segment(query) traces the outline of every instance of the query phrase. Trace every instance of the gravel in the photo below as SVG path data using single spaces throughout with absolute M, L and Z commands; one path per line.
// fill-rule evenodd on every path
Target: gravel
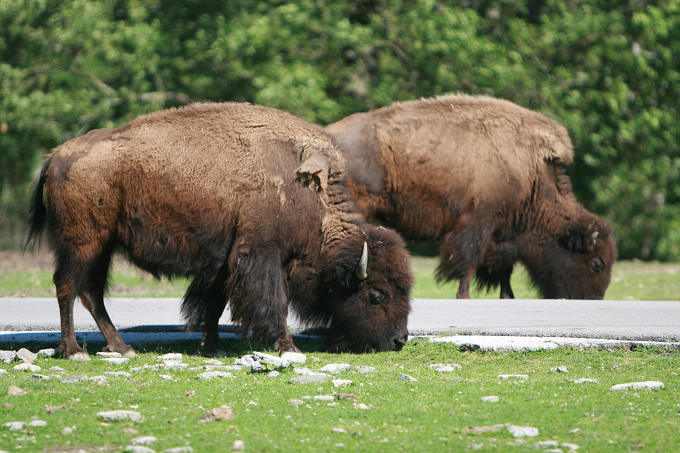
M 657 381 L 644 381 L 642 382 L 635 382 L 619 384 L 613 386 L 609 389 L 613 391 L 634 390 L 646 389 L 653 390 L 659 390 L 664 388 L 664 383 Z

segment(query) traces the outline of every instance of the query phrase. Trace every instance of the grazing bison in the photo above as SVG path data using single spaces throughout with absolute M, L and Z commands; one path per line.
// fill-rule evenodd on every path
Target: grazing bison
M 108 316 L 103 300 L 112 253 L 123 252 L 135 265 L 156 275 L 192 277 L 181 308 L 190 328 L 204 322 L 204 345 L 208 353 L 217 351 L 219 318 L 229 301 L 232 319 L 242 325 L 243 331 L 267 340 L 274 334 L 277 351 L 296 350 L 286 324 L 289 303 L 305 323 L 328 326 L 332 348 L 355 351 L 399 349 L 406 341 L 412 279 L 403 242 L 394 231 L 367 225 L 356 211 L 344 186 L 345 159 L 321 129 L 284 112 L 249 104 L 207 103 L 145 115 L 120 128 L 95 130 L 57 147 L 42 168 L 32 203 L 32 224 L 27 245 L 36 240 L 46 223 L 57 263 L 54 277 L 61 318 L 61 351 L 72 360 L 88 358 L 74 337 L 73 304 L 77 296 L 90 312 L 106 340 L 106 350 L 134 355 L 132 348 L 124 343 Z
M 408 238 L 441 240 L 440 259 L 437 274 L 439 280 L 460 279 L 458 298 L 469 298 L 469 281 L 475 276 L 480 287 L 494 288 L 500 285 L 502 298 L 513 298 L 510 279 L 515 261 L 523 262 L 543 298 L 603 299 L 616 255 L 616 248 L 608 223 L 584 209 L 574 196 L 565 168 L 573 159 L 572 145 L 565 128 L 550 119 L 506 101 L 485 97 L 455 95 L 401 103 L 367 113 L 359 113 L 327 126 L 326 131 L 333 135 L 348 161 L 348 187 L 363 214 L 395 228 Z

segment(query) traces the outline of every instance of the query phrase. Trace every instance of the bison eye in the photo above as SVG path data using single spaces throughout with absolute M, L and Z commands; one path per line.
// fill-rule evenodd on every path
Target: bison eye
M 377 290 L 373 289 L 369 290 L 369 302 L 374 305 L 378 305 L 379 304 L 384 300 L 385 296 L 383 293 Z
M 601 258 L 595 258 L 591 261 L 590 266 L 590 268 L 593 273 L 597 273 L 602 271 L 604 269 L 605 265 Z

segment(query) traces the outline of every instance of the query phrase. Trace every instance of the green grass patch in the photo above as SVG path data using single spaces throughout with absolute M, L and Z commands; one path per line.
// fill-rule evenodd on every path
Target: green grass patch
M 336 389 L 330 384 L 289 384 L 293 371 L 284 369 L 278 377 L 233 370 L 233 377 L 206 381 L 197 378 L 198 370 L 147 370 L 132 372 L 131 368 L 161 363 L 155 357 L 170 350 L 185 352 L 184 361 L 191 367 L 203 367 L 205 359 L 197 355 L 199 345 L 190 341 L 169 346 L 149 346 L 124 365 L 114 366 L 95 358 L 86 363 L 41 357 L 37 362 L 45 375 L 102 375 L 107 371 L 129 371 L 131 378 L 109 376 L 105 385 L 86 382 L 63 384 L 56 378 L 46 381 L 35 380 L 30 373 L 14 371 L 10 365 L 0 364 L 8 373 L 0 376 L 0 425 L 10 421 L 46 420 L 48 426 L 12 431 L 0 426 L 0 451 L 34 451 L 57 446 L 111 446 L 118 452 L 135 437 L 149 434 L 159 439 L 153 447 L 156 451 L 179 446 L 191 446 L 194 451 L 229 451 L 235 439 L 245 441 L 246 451 L 527 451 L 535 442 L 548 440 L 579 445 L 581 451 L 613 452 L 628 451 L 680 451 L 678 402 L 680 353 L 651 348 L 636 350 L 581 350 L 565 348 L 547 352 L 505 353 L 462 351 L 450 344 L 433 344 L 424 338 L 410 341 L 402 351 L 359 355 L 322 353 L 314 342 L 300 342 L 308 357 L 307 367 L 316 370 L 329 363 L 376 366 L 376 372 L 365 375 L 349 372 L 340 373 L 336 378 L 353 380 L 349 386 Z M 142 422 L 104 423 L 95 416 L 100 410 L 135 410 L 143 416 Z M 609 387 L 618 383 L 658 379 L 665 384 L 664 390 L 612 392 Z M 484 432 L 484 428 L 502 424 L 538 427 L 540 436 L 516 440 L 506 429 Z M 235 418 L 228 421 L 198 422 L 204 411 L 227 404 L 234 410 Z M 356 401 L 338 400 L 330 402 L 305 400 L 302 406 L 289 406 L 288 401 L 306 396 L 332 395 L 336 392 L 356 395 Z M 237 341 L 227 341 L 228 352 L 235 358 L 259 346 Z M 452 373 L 437 373 L 428 366 L 435 363 L 460 363 L 461 368 Z M 527 381 L 500 380 L 499 374 L 528 374 Z M 10 396 L 5 392 L 10 384 L 26 390 L 26 395 Z M 572 381 L 581 377 L 598 379 L 599 383 L 576 384 Z M 501 397 L 498 403 L 484 403 L 479 398 L 490 395 Z M 402 372 L 418 379 L 410 383 L 398 377 Z M 567 366 L 568 373 L 550 372 L 555 366 Z M 85 346 L 92 355 L 101 345 L 90 344 Z M 61 434 L 64 427 L 74 427 L 72 434 Z M 47 371 L 54 365 L 64 368 L 61 372 Z M 163 380 L 159 374 L 171 375 L 172 381 Z M 224 364 L 233 364 L 233 358 L 225 358 Z
M 616 264 L 613 270 L 611 283 L 606 294 L 606 299 L 615 300 L 677 300 L 680 293 L 680 265 L 650 262 L 623 261 Z M 148 274 L 119 260 L 111 273 L 108 297 L 181 297 L 189 284 L 186 279 L 155 280 Z M 26 270 L 18 269 L 0 272 L 0 297 L 53 297 L 55 292 L 52 280 L 52 269 L 36 268 Z M 458 282 L 454 281 L 440 285 L 435 281 L 434 272 L 439 258 L 412 256 L 411 263 L 415 278 L 415 284 L 412 294 L 413 298 L 455 298 Z M 516 297 L 523 299 L 539 298 L 538 293 L 533 286 L 525 269 L 519 265 L 515 268 L 511 283 Z M 473 286 L 470 297 L 477 298 L 498 298 L 499 290 L 484 292 Z

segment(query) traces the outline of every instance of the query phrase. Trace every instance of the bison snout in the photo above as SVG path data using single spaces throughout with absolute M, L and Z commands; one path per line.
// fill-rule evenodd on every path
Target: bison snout
M 408 332 L 405 332 L 393 338 L 394 350 L 398 351 L 401 350 L 408 340 Z

